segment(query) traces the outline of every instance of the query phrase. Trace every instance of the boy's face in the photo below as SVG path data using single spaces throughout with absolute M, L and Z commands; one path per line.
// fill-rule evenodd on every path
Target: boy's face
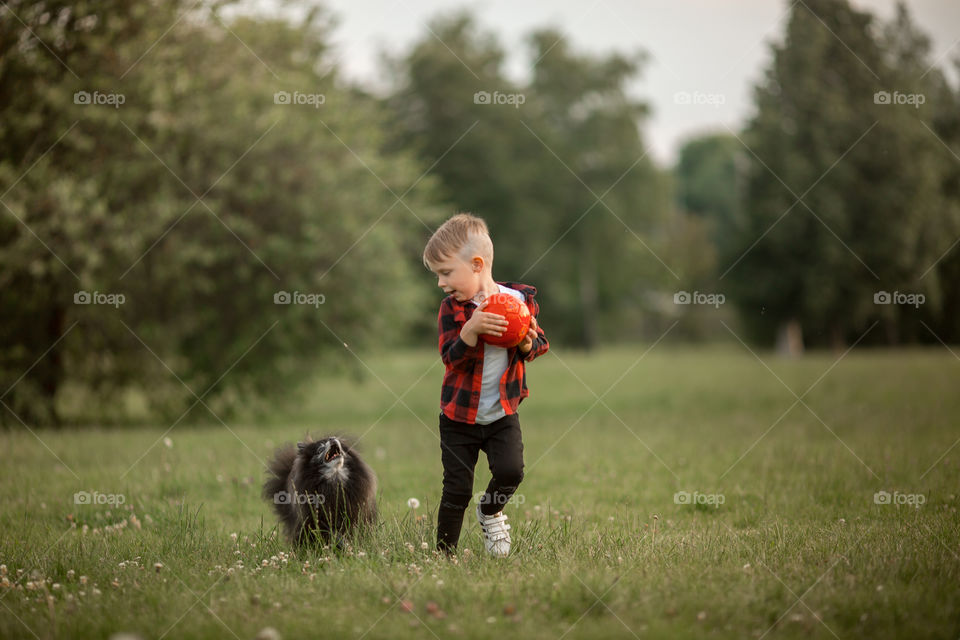
M 469 260 L 458 256 L 447 257 L 439 263 L 431 265 L 431 269 L 438 277 L 438 285 L 446 294 L 454 296 L 457 301 L 464 302 L 473 298 L 481 288 L 484 261 L 482 257 L 476 256 Z

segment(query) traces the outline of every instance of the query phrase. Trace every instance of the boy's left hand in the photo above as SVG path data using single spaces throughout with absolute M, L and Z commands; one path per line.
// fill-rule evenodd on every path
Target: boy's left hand
M 532 318 L 526 335 L 523 340 L 519 343 L 518 348 L 522 354 L 527 354 L 532 348 L 533 341 L 537 338 L 537 328 L 538 326 L 536 318 Z

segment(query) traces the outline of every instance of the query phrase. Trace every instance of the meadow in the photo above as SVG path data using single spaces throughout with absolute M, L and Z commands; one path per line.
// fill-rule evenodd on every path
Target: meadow
M 281 407 L 263 424 L 45 430 L 14 429 L 0 433 L 0 638 L 103 638 L 122 632 L 145 638 L 429 638 L 506 636 L 524 638 L 956 638 L 960 633 L 960 444 L 960 360 L 948 349 L 819 351 L 791 360 L 736 344 L 705 347 L 663 345 L 611 348 L 590 354 L 556 348 L 527 369 L 531 395 L 521 406 L 526 468 L 515 502 L 507 507 L 515 546 L 509 558 L 485 557 L 476 520 L 468 510 L 458 556 L 445 560 L 434 553 L 434 522 L 441 483 L 437 414 L 442 364 L 431 350 L 361 356 L 363 377 L 317 375 L 302 404 Z M 379 477 L 381 524 L 369 538 L 340 553 L 327 549 L 295 552 L 283 538 L 260 492 L 264 462 L 276 447 L 308 432 L 359 435 L 359 448 Z M 482 454 L 474 486 L 480 492 L 490 477 Z

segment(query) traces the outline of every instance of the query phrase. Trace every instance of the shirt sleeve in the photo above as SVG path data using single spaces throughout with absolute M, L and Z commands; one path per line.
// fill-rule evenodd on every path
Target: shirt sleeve
M 442 361 L 447 366 L 463 370 L 470 370 L 480 356 L 480 343 L 472 347 L 466 344 L 459 335 L 465 320 L 458 320 L 457 315 L 448 301 L 444 300 L 441 306 L 438 316 L 439 346 Z
M 521 354 L 522 358 L 528 362 L 533 360 L 549 350 L 549 344 L 544 332 L 538 321 L 537 330 L 537 337 L 533 341 L 530 351 L 525 354 Z M 539 313 L 539 304 L 531 297 L 527 297 L 526 301 L 532 317 L 536 318 Z

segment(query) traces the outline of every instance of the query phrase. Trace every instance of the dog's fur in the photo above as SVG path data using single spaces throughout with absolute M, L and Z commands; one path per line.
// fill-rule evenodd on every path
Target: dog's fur
M 296 545 L 333 543 L 338 546 L 348 537 L 376 523 L 376 476 L 364 462 L 350 443 L 341 437 L 329 436 L 316 440 L 309 437 L 296 445 L 288 444 L 278 449 L 274 458 L 268 466 L 268 477 L 263 488 L 263 498 L 272 503 L 289 539 Z

